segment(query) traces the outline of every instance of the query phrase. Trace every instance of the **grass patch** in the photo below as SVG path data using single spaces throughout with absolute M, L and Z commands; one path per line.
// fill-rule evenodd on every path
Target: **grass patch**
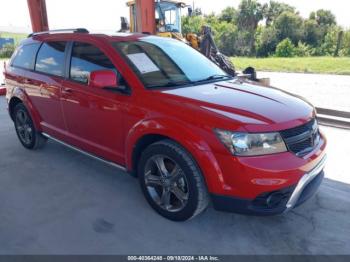
M 27 38 L 28 34 L 20 33 L 1 32 L 0 33 L 0 37 L 5 38 L 13 38 L 15 42 L 15 45 L 18 45 L 23 39 Z
M 283 58 L 258 58 L 236 57 L 232 57 L 231 59 L 238 70 L 242 70 L 250 65 L 260 71 L 290 72 L 311 73 L 335 74 L 344 75 L 350 75 L 350 57 L 342 57 L 338 58 L 330 57 L 305 57 Z

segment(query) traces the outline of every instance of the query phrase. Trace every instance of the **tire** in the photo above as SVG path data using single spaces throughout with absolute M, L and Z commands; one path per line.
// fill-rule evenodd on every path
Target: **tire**
M 175 221 L 184 221 L 192 218 L 200 214 L 207 208 L 209 200 L 209 196 L 204 179 L 198 166 L 191 155 L 180 145 L 170 140 L 162 140 L 147 147 L 141 156 L 138 166 L 138 176 L 143 194 L 150 205 L 153 209 L 165 218 Z
M 21 102 L 14 107 L 13 116 L 16 132 L 19 139 L 22 145 L 26 148 L 32 150 L 40 149 L 46 144 L 47 140 L 41 133 L 36 130 L 31 117 L 28 111 L 25 106 Z

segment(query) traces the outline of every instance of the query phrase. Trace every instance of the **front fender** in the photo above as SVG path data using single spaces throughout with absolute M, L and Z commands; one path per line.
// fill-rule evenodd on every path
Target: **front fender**
M 149 119 L 136 123 L 130 131 L 126 140 L 126 164 L 128 170 L 132 170 L 133 165 L 132 161 L 132 157 L 135 146 L 142 137 L 149 135 L 160 135 L 168 138 L 176 142 L 185 148 L 192 156 L 199 166 L 206 181 L 208 189 L 211 193 L 216 187 L 225 188 L 222 172 L 216 159 L 210 148 L 204 139 L 196 131 L 196 127 L 190 126 L 184 123 L 180 123 L 173 119 L 164 119 L 159 118 L 155 119 Z

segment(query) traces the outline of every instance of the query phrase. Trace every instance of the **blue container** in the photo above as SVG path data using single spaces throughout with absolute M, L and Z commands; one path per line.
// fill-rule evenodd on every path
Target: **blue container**
M 0 38 L 0 49 L 3 48 L 4 45 L 6 44 L 10 44 L 14 45 L 14 39 L 12 38 Z

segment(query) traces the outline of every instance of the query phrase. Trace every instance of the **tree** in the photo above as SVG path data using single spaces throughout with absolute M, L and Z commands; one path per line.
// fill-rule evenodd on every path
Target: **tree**
M 312 55 L 311 54 L 311 52 L 312 48 L 308 45 L 304 43 L 303 43 L 300 41 L 297 46 L 295 50 L 295 55 L 300 57 L 304 57 Z
M 277 45 L 276 52 L 276 56 L 279 57 L 293 57 L 295 54 L 295 47 L 291 40 L 288 38 L 286 38 Z
M 268 57 L 275 55 L 279 45 L 278 56 L 283 54 L 302 56 L 312 56 L 335 55 L 339 53 L 340 56 L 350 55 L 350 31 L 345 31 L 340 27 L 337 26 L 335 16 L 328 10 L 321 9 L 311 13 L 308 19 L 303 19 L 299 14 L 295 8 L 287 4 L 279 3 L 278 0 L 270 0 L 269 4 L 262 5 L 258 0 L 241 0 L 239 7 L 237 9 L 230 7 L 225 8 L 220 14 L 216 15 L 213 13 L 206 15 L 202 15 L 199 9 L 192 13 L 191 17 L 185 16 L 182 19 L 182 28 L 184 33 L 195 33 L 200 35 L 201 29 L 203 25 L 207 25 L 211 27 L 216 44 L 223 53 L 227 55 Z M 344 31 L 342 39 L 339 36 L 341 31 Z M 262 24 L 263 18 L 267 22 Z
M 345 32 L 344 31 L 343 44 L 343 45 L 341 49 L 340 54 L 342 56 L 350 56 L 350 30 L 349 30 Z
M 336 19 L 332 12 L 328 10 L 321 9 L 317 11 L 316 14 L 315 18 L 318 24 L 318 25 L 323 26 L 332 26 L 337 24 L 336 21 Z
M 322 42 L 323 38 L 322 36 L 323 34 L 322 30 L 318 24 L 317 24 L 316 20 L 312 19 L 308 19 L 304 21 L 303 28 L 303 41 L 309 45 L 313 46 L 317 46 L 318 45 Z
M 324 39 L 324 43 L 322 45 L 322 51 L 323 55 L 331 55 L 331 56 L 335 54 L 337 47 L 338 40 L 339 34 L 342 30 L 340 27 L 336 26 L 331 26 L 333 27 L 330 27 Z
M 276 30 L 277 34 L 278 40 L 281 41 L 287 38 L 288 38 L 295 44 L 297 44 L 302 38 L 303 33 L 302 30 L 302 25 L 303 21 L 301 17 L 297 14 L 293 13 L 286 11 L 288 12 L 283 12 L 276 20 L 274 26 Z
M 263 18 L 263 7 L 260 3 L 255 0 L 242 0 L 239 6 L 237 14 L 237 26 L 239 30 L 239 38 L 242 43 L 242 48 L 245 48 L 249 50 L 248 54 L 250 55 L 255 54 L 255 34 L 259 23 Z
M 316 13 L 315 12 L 311 12 L 309 18 L 309 20 L 316 20 Z
M 284 12 L 288 12 L 295 13 L 295 8 L 287 4 L 274 1 L 271 0 L 267 7 L 266 5 L 264 16 L 265 15 L 266 22 L 266 26 L 271 26 L 277 18 L 279 16 Z
M 242 0 L 239 6 L 237 17 L 237 21 L 238 27 L 241 30 L 249 31 L 250 32 L 254 32 L 257 28 L 258 24 L 263 18 L 263 7 L 260 3 L 255 0 Z
M 257 36 L 256 38 L 257 52 L 257 56 L 262 57 L 266 57 L 271 55 L 275 52 L 278 41 L 276 30 L 272 27 L 263 27 L 261 26 L 258 30 Z
M 237 14 L 237 12 L 235 8 L 231 7 L 228 7 L 224 9 L 219 16 L 219 21 L 221 22 L 226 21 L 228 23 L 232 23 L 236 20 Z
M 238 32 L 237 28 L 233 23 L 229 23 L 225 21 L 220 23 L 216 29 L 218 33 L 214 36 L 215 42 L 216 42 L 219 49 L 222 53 L 228 56 L 240 55 L 238 54 L 242 51 L 240 51 L 240 47 L 237 45 L 238 37 Z
M 217 26 L 218 22 L 219 24 L 219 20 L 218 17 L 214 14 L 216 13 L 210 13 L 212 14 L 205 15 L 204 18 L 205 24 L 207 24 L 211 26 L 212 28 Z
M 14 52 L 16 47 L 14 46 L 16 45 L 12 44 L 6 43 L 6 45 L 5 43 L 1 49 L 0 47 L 0 58 L 10 58 Z
M 184 16 L 182 19 L 182 29 L 183 33 L 187 34 L 188 33 L 194 33 L 199 35 L 201 31 L 202 26 L 205 24 L 204 19 L 202 16 Z

